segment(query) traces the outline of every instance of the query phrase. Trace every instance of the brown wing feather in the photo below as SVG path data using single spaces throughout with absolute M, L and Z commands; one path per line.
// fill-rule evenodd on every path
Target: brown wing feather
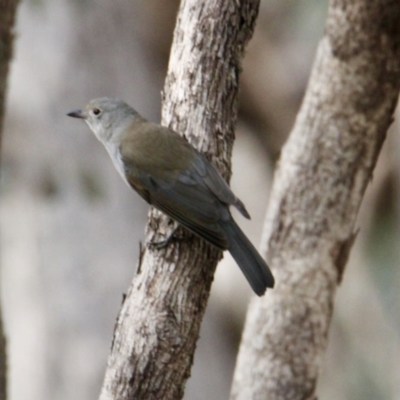
M 135 177 L 136 178 L 129 177 L 128 181 L 135 190 L 148 202 L 193 232 L 217 247 L 223 249 L 227 249 L 228 245 L 225 235 L 219 224 L 221 217 L 221 205 L 219 201 L 207 187 L 203 187 L 196 183 L 190 185 L 182 182 L 178 179 L 173 183 L 167 182 L 153 177 L 143 176 L 141 178 Z

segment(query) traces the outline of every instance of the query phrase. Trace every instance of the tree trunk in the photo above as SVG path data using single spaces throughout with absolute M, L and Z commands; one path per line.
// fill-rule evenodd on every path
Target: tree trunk
M 18 0 L 0 0 L 0 155 L 1 153 L 1 145 L 2 131 L 5 109 L 5 101 L 9 66 L 12 56 L 14 35 L 13 30 L 16 11 Z M 0 400 L 5 400 L 7 397 L 7 365 L 6 340 L 3 328 L 3 324 L 1 306 L 0 307 Z
M 162 239 L 164 234 L 168 234 L 174 224 L 160 212 L 151 210 L 147 228 L 146 243 L 139 261 L 138 271 L 126 297 L 116 324 L 113 342 L 100 399 L 180 399 L 183 395 L 185 382 L 189 376 L 201 322 L 207 302 L 216 265 L 221 256 L 221 252 L 183 230 L 179 231 L 182 239 L 161 250 L 157 250 L 147 243 Z M 230 177 L 230 162 L 237 111 L 237 98 L 240 64 L 245 46 L 252 35 L 259 4 L 259 0 L 247 0 L 236 2 L 229 0 L 208 1 L 204 0 L 183 0 L 180 5 L 165 87 L 163 109 L 163 123 L 186 136 L 191 143 L 211 158 L 226 178 Z
M 303 103 L 292 132 L 283 150 L 275 178 L 265 228 L 265 241 L 268 245 L 268 258 L 276 276 L 276 287 L 263 298 L 254 300 L 250 307 L 235 372 L 231 398 L 237 400 L 260 399 L 314 399 L 318 374 L 327 343 L 328 332 L 336 289 L 341 280 L 348 256 L 356 235 L 355 222 L 366 187 L 369 182 L 388 129 L 392 121 L 400 86 L 400 3 L 396 0 L 384 0 L 377 2 L 366 0 L 331 0 L 324 36 L 319 45 L 311 77 Z

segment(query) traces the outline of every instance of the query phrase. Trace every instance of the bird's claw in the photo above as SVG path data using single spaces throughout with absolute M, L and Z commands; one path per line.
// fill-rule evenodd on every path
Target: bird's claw
M 172 241 L 182 240 L 184 238 L 178 237 L 175 235 L 179 227 L 179 226 L 175 228 L 174 228 L 172 232 L 164 239 L 159 241 L 151 241 L 150 240 L 149 245 L 157 250 L 159 250 L 163 249 L 169 245 Z

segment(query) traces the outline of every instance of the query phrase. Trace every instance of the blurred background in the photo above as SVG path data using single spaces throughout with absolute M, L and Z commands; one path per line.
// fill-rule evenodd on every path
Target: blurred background
M 178 1 L 135 0 L 96 1 L 26 0 L 21 2 L 17 18 L 15 52 L 10 75 L 1 169 L 1 248 L 2 298 L 9 353 L 9 391 L 11 400 L 72 400 L 95 399 L 99 394 L 116 319 L 122 298 L 134 274 L 146 220 L 148 206 L 122 182 L 104 150 L 84 124 L 66 117 L 64 113 L 80 107 L 91 98 L 106 95 L 122 97 L 149 119 L 159 123 L 161 98 Z M 318 396 L 322 399 L 400 399 L 400 226 L 400 157 L 399 127 L 395 122 L 384 146 L 372 184 L 368 189 L 357 225 L 360 230 L 337 295 L 328 348 L 318 386 Z M 246 54 L 241 81 L 240 114 L 234 151 L 232 188 L 246 205 L 253 218 L 250 222 L 237 218 L 254 243 L 259 244 L 273 171 L 280 149 L 291 129 L 306 86 L 316 47 L 323 31 L 328 2 L 320 0 L 263 0 L 255 34 Z M 227 256 L 218 268 L 185 396 L 186 400 L 227 399 L 250 290 L 238 269 Z

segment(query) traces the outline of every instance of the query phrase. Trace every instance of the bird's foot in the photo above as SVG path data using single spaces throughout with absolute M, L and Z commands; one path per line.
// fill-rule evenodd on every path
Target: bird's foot
M 164 248 L 169 245 L 172 241 L 182 240 L 184 238 L 180 237 L 177 237 L 176 235 L 177 229 L 178 231 L 179 225 L 172 230 L 172 231 L 166 238 L 160 241 L 150 241 L 149 244 L 151 246 L 158 250 L 160 250 Z

